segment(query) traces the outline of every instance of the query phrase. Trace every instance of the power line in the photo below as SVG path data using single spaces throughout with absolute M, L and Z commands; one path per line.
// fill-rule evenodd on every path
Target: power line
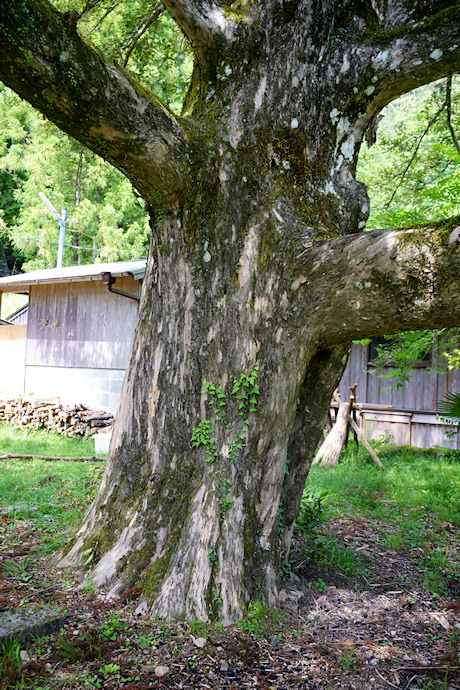
M 15 233 L 8 230 L 0 229 L 0 233 L 7 234 L 19 237 L 33 240 L 40 244 L 46 243 L 54 245 L 58 245 L 58 242 L 50 240 L 43 238 L 36 238 L 26 234 Z M 65 243 L 64 246 L 70 248 L 85 250 L 86 251 L 97 252 L 98 255 L 103 252 L 105 248 L 97 248 L 83 247 L 78 245 L 68 244 Z M 108 250 L 113 254 L 121 255 L 126 254 L 126 252 L 114 250 Z M 148 258 L 144 255 L 145 256 L 135 257 L 135 260 L 139 259 L 144 259 Z

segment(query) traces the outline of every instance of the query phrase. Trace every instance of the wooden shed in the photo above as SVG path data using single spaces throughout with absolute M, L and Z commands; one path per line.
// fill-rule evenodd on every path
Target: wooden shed
M 10 292 L 29 293 L 27 324 L 0 325 L 0 396 L 23 394 L 45 398 L 58 397 L 64 402 L 74 403 L 81 402 L 93 407 L 116 411 L 122 383 L 130 352 L 137 318 L 140 291 L 147 261 L 141 260 L 42 270 L 8 277 L 0 278 L 0 294 Z
M 392 405 L 394 410 L 386 411 L 371 409 L 360 412 L 360 425 L 369 437 L 375 439 L 384 438 L 398 445 L 410 445 L 422 448 L 438 446 L 460 448 L 460 438 L 458 434 L 450 439 L 445 432 L 454 428 L 441 420 L 437 413 L 439 400 L 449 391 L 460 391 L 460 370 L 451 371 L 446 374 L 440 374 L 430 371 L 430 353 L 415 367 L 410 381 L 400 388 L 395 390 L 393 378 L 380 378 L 375 372 L 373 366 L 373 353 L 375 341 L 368 345 L 352 345 L 349 360 L 340 384 L 340 393 L 343 399 L 348 399 L 349 387 L 357 383 L 357 402 L 375 405 Z M 391 373 L 391 366 L 381 372 L 382 374 Z

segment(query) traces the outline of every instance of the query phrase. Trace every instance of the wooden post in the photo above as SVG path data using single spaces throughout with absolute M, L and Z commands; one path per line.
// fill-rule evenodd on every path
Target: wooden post
M 373 449 L 372 448 L 361 430 L 352 418 L 353 417 L 349 416 L 349 421 L 352 427 L 361 440 L 366 449 L 369 453 L 373 459 L 379 466 L 379 467 L 384 468 L 384 466 Z

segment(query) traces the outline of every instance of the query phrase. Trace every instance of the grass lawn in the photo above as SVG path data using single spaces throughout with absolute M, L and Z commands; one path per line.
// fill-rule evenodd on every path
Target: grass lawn
M 425 586 L 433 593 L 443 593 L 447 587 L 444 576 L 453 577 L 458 563 L 451 553 L 453 537 L 460 526 L 460 452 L 436 450 L 431 451 L 383 444 L 375 448 L 386 469 L 378 468 L 361 446 L 357 453 L 351 444 L 338 466 L 332 468 L 312 467 L 305 489 L 303 503 L 307 508 L 307 516 L 318 507 L 317 497 L 321 497 L 321 520 L 333 520 L 347 516 L 367 521 L 377 533 L 379 541 L 385 548 L 397 551 L 412 551 L 419 554 L 420 567 L 425 573 Z M 340 559 L 341 549 L 333 539 L 329 546 L 329 551 L 338 550 Z M 351 554 L 348 554 L 350 571 L 358 567 Z M 341 555 L 346 564 L 346 554 Z
M 362 447 L 356 452 L 350 447 L 338 466 L 330 469 L 313 466 L 306 483 L 306 493 L 320 494 L 327 492 L 326 502 L 329 516 L 336 517 L 345 514 L 373 518 L 402 528 L 402 538 L 408 543 L 419 530 L 439 530 L 446 521 L 460 527 L 460 451 L 446 454 L 441 451 L 430 451 L 386 445 L 375 448 L 386 469 L 381 469 L 376 466 Z
M 64 545 L 70 532 L 76 528 L 90 502 L 94 497 L 102 476 L 104 462 L 84 462 L 52 461 L 29 459 L 11 459 L 0 461 L 0 514 L 15 516 L 16 520 L 28 520 L 41 543 L 40 550 L 51 551 Z M 7 425 L 0 425 L 0 455 L 11 454 L 30 454 L 48 456 L 75 457 L 90 457 L 94 455 L 94 441 L 90 439 L 69 438 L 52 433 L 48 434 L 42 431 L 26 431 L 13 428 Z M 6 527 L 0 527 L 0 533 L 5 537 Z M 10 524 L 10 528 L 14 530 L 14 526 Z
M 10 453 L 15 454 L 26 454 L 71 457 L 90 457 L 94 455 L 94 439 L 71 438 L 60 435 L 56 433 L 21 429 L 17 429 L 9 425 L 0 423 L 0 456 Z

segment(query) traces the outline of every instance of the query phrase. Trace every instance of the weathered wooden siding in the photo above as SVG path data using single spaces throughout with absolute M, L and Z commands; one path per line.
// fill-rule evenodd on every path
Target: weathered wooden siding
M 349 387 L 357 383 L 357 402 L 380 405 L 393 405 L 394 410 L 390 412 L 371 411 L 361 414 L 360 424 L 370 438 L 387 437 L 399 445 L 413 445 L 419 447 L 431 447 L 435 446 L 460 447 L 460 438 L 449 440 L 445 431 L 453 428 L 441 422 L 436 414 L 437 404 L 447 391 L 460 391 L 460 371 L 451 371 L 446 374 L 431 373 L 427 367 L 415 368 L 410 381 L 397 390 L 392 387 L 393 380 L 379 377 L 369 371 L 373 368 L 369 363 L 368 346 L 353 345 L 347 366 L 340 384 L 340 393 L 343 399 L 348 399 Z M 384 373 L 392 371 L 385 368 Z
M 343 398 L 348 396 L 348 387 L 357 383 L 357 401 L 367 403 L 391 405 L 397 410 L 424 411 L 436 412 L 438 400 L 442 398 L 447 391 L 460 390 L 460 371 L 456 370 L 443 374 L 431 373 L 426 366 L 414 369 L 410 382 L 397 390 L 392 387 L 393 379 L 389 378 L 381 378 L 371 372 L 372 368 L 368 361 L 368 346 L 353 345 L 351 351 L 349 360 L 340 384 L 340 392 Z M 381 373 L 388 373 L 392 370 L 388 368 Z
M 125 297 L 108 292 L 102 282 L 96 281 L 58 284 L 43 284 L 30 287 L 30 291 L 26 365 L 34 365 L 59 367 L 124 369 L 128 361 L 137 317 L 138 303 Z M 141 283 L 130 277 L 117 278 L 114 288 L 137 295 Z

